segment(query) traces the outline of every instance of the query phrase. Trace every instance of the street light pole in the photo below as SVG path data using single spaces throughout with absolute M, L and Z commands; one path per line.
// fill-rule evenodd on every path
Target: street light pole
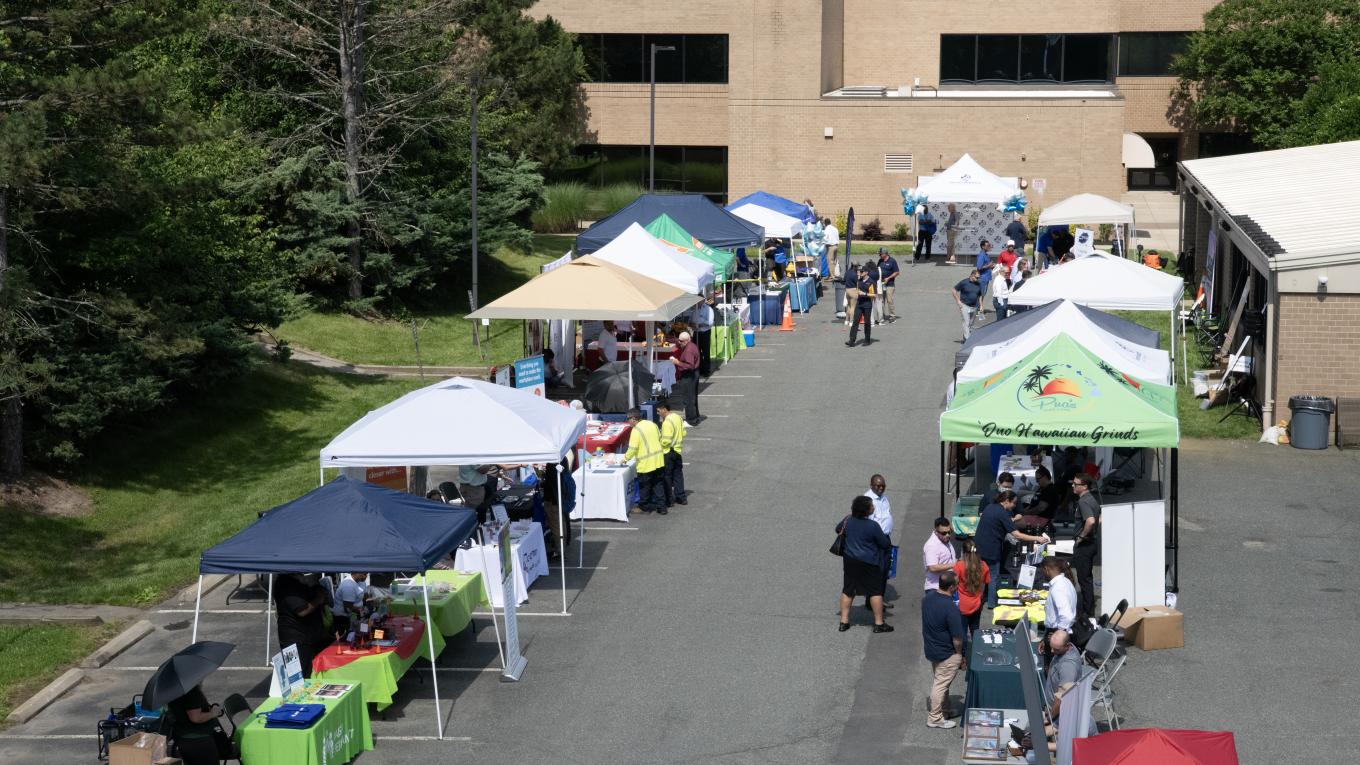
M 471 182 L 470 197 L 471 253 L 472 262 L 471 281 L 472 311 L 478 310 L 479 304 L 479 272 L 477 200 L 478 180 L 477 174 L 478 154 L 478 112 L 481 80 L 480 75 L 474 74 L 472 82 L 470 121 L 471 162 L 470 167 Z
M 654 164 L 655 142 L 655 111 L 656 89 L 656 55 L 658 51 L 671 52 L 676 50 L 675 46 L 666 46 L 650 44 L 650 109 L 649 132 L 649 178 L 648 189 L 649 193 L 654 192 L 654 183 L 655 179 Z

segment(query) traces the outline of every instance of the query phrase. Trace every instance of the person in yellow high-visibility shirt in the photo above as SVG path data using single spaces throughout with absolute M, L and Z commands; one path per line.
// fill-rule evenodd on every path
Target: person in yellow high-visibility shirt
M 660 430 L 661 443 L 664 454 L 664 473 L 663 482 L 667 506 L 674 504 L 687 505 L 683 471 L 682 446 L 684 441 L 686 424 L 680 414 L 671 410 L 668 402 L 662 402 L 657 404 L 657 413 L 662 419 Z
M 643 513 L 657 512 L 662 515 L 668 514 L 663 486 L 665 461 L 660 432 L 656 424 L 643 418 L 641 409 L 633 408 L 628 411 L 627 419 L 632 426 L 625 460 L 636 460 L 637 477 L 640 496 L 639 505 Z

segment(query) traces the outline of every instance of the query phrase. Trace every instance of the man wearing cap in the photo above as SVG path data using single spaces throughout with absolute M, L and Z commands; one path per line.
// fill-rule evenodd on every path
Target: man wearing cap
M 632 426 L 625 460 L 635 460 L 640 498 L 639 505 L 642 511 L 647 513 L 654 512 L 663 515 L 668 513 L 663 484 L 665 462 L 660 432 L 656 424 L 643 418 L 640 408 L 631 408 L 627 414 L 628 422 Z
M 1026 242 L 1028 239 L 1029 233 L 1024 223 L 1021 219 L 1021 213 L 1016 213 L 1013 221 L 1008 224 L 1004 232 L 1007 237 L 1015 243 L 1017 253 L 1021 256 L 1024 256 Z
M 1016 249 L 1016 242 L 1012 239 L 1007 239 L 1003 249 L 997 256 L 996 260 L 1003 266 L 1008 274 L 1013 271 L 1019 256 Z
M 894 295 L 895 291 L 895 281 L 900 273 L 900 268 L 897 262 L 889 253 L 885 247 L 880 247 L 878 252 L 879 256 L 878 266 L 882 288 L 882 299 L 884 304 L 882 313 L 884 321 L 895 321 L 898 317 L 895 311 Z
M 697 398 L 700 357 L 697 346 L 691 340 L 691 334 L 682 331 L 678 337 L 678 344 L 671 358 L 676 370 L 676 382 L 674 387 L 685 409 L 685 418 L 692 426 L 701 420 Z
M 850 318 L 850 333 L 846 346 L 853 347 L 856 343 L 857 334 L 860 320 L 864 323 L 865 338 L 864 345 L 871 345 L 871 333 L 874 296 L 874 284 L 870 277 L 869 269 L 867 264 L 861 264 L 854 272 L 857 276 L 857 289 L 854 308 Z

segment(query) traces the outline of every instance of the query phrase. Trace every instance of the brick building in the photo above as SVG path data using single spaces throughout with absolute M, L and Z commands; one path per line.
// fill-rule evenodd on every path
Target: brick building
M 1185 161 L 1179 169 L 1182 191 L 1182 250 L 1195 254 L 1196 280 L 1204 281 L 1206 266 L 1212 258 L 1213 313 L 1228 317 L 1242 301 L 1244 317 L 1260 316 L 1242 325 L 1254 336 L 1248 349 L 1266 424 L 1289 418 L 1288 399 L 1295 395 L 1319 395 L 1334 398 L 1360 398 L 1360 226 L 1360 194 L 1356 190 L 1356 174 L 1360 167 L 1360 141 Z
M 880 216 L 887 225 L 902 221 L 899 190 L 968 153 L 997 175 L 1026 178 L 1033 203 L 1043 206 L 1084 191 L 1117 198 L 1128 188 L 1172 188 L 1176 162 L 1214 149 L 1212 136 L 1182 133 L 1169 123 L 1170 58 L 1216 0 L 1050 0 L 1015 6 L 985 0 L 540 0 L 531 13 L 552 16 L 577 35 L 588 53 L 592 81 L 585 86 L 591 138 L 565 176 L 596 184 L 644 180 L 649 128 L 650 58 L 656 55 L 657 188 L 702 192 L 719 199 L 734 199 L 759 188 L 796 199 L 811 198 L 825 215 L 854 206 L 861 221 Z M 652 53 L 652 45 L 675 48 Z

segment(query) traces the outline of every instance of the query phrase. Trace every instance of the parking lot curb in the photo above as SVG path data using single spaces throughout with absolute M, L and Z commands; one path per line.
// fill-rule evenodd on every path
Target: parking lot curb
M 154 624 L 146 620 L 139 620 L 115 637 L 93 652 L 80 662 L 79 667 L 87 669 L 102 667 L 141 639 L 155 630 Z
M 45 708 L 83 680 L 85 676 L 85 671 L 76 667 L 64 673 L 56 679 L 13 710 L 8 717 L 8 721 L 16 723 L 25 723 L 34 717 Z

